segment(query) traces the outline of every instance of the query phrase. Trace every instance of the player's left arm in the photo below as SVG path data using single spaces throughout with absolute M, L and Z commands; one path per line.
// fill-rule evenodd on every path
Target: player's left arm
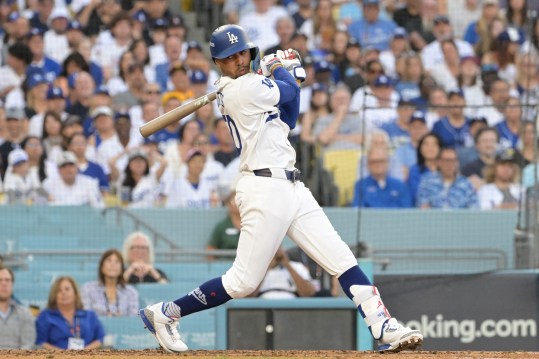
M 278 105 L 280 112 L 280 119 L 287 124 L 291 129 L 295 128 L 299 113 L 300 93 L 300 89 L 294 77 L 283 67 L 278 67 L 273 73 L 274 78 L 280 93 L 280 97 Z

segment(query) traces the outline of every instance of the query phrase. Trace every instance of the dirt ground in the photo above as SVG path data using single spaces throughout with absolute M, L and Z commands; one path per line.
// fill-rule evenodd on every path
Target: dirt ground
M 101 350 L 79 351 L 66 351 L 62 352 L 42 350 L 0 350 L 0 359 L 23 358 L 68 359 L 86 357 L 94 359 L 117 359 L 121 357 L 129 358 L 144 357 L 145 359 L 169 357 L 174 356 L 186 359 L 193 358 L 197 359 L 214 358 L 308 358 L 312 359 L 321 358 L 368 358 L 423 359 L 492 359 L 496 358 L 527 359 L 539 359 L 539 352 L 490 352 L 468 351 L 453 352 L 447 351 L 422 351 L 382 354 L 375 352 L 339 351 L 239 351 L 234 350 L 226 351 L 189 351 L 177 354 L 169 354 L 157 349 L 143 351 L 125 350 Z

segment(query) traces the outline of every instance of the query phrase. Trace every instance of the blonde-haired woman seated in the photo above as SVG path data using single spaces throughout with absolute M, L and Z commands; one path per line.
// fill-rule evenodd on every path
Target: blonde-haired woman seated
M 123 247 L 123 255 L 127 268 L 124 273 L 124 278 L 126 282 L 130 284 L 145 283 L 167 283 L 168 281 L 166 274 L 160 270 L 154 267 L 154 251 L 152 242 L 146 234 L 142 232 L 133 232 L 125 239 Z

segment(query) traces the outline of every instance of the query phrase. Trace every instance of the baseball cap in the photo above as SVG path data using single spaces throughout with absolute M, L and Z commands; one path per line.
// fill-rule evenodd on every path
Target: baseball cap
M 52 10 L 50 15 L 48 19 L 49 24 L 54 20 L 60 18 L 65 18 L 66 20 L 70 20 L 70 16 L 68 11 L 65 7 L 61 6 L 57 6 L 59 7 L 56 7 Z
M 479 66 L 480 65 L 480 61 L 478 57 L 474 56 L 472 56 L 468 55 L 461 58 L 460 62 L 461 64 L 465 62 L 466 61 L 471 61 L 477 65 Z
M 165 18 L 161 18 L 154 20 L 151 24 L 151 28 L 154 29 L 165 29 L 169 27 L 169 21 Z
M 102 84 L 100 86 L 96 87 L 94 94 L 99 95 L 97 94 L 107 95 L 105 96 L 110 96 L 110 94 L 106 85 Z
M 497 40 L 501 42 L 519 42 L 520 40 L 520 35 L 517 29 L 513 28 L 514 27 L 510 27 L 505 30 L 499 34 Z
M 399 38 L 406 39 L 408 36 L 408 34 L 405 28 L 401 27 L 396 27 L 393 33 L 393 38 Z
M 497 65 L 492 63 L 490 64 L 483 64 L 481 67 L 481 72 L 484 73 L 488 73 L 490 72 L 497 73 L 499 69 Z
M 126 118 L 130 121 L 131 119 L 130 114 L 128 112 L 124 111 L 119 111 L 114 114 L 114 120 L 117 120 L 121 118 Z
M 450 22 L 449 18 L 445 15 L 439 15 L 435 17 L 433 21 L 434 25 L 436 25 L 442 23 L 449 24 Z
M 58 167 L 62 167 L 68 164 L 71 164 L 76 165 L 77 161 L 76 157 L 74 153 L 70 151 L 66 151 L 62 152 L 57 162 Z
M 398 102 L 398 106 L 404 106 L 411 107 L 409 106 L 415 107 L 415 105 L 416 105 L 412 99 L 404 98 L 406 97 L 401 97 Z
M 7 20 L 9 22 L 13 22 L 19 19 L 21 15 L 20 14 L 18 11 L 13 11 L 8 15 Z
M 357 47 L 359 48 L 361 47 L 359 43 L 355 38 L 351 37 L 350 37 L 347 43 L 347 48 L 353 47 Z
M 411 123 L 415 121 L 419 121 L 424 123 L 425 125 L 426 123 L 426 119 L 425 114 L 423 111 L 417 110 L 418 111 L 414 111 L 410 118 L 409 123 Z
M 492 5 L 498 5 L 499 1 L 500 0 L 483 0 L 482 4 L 483 6 Z
M 190 75 L 190 82 L 193 84 L 206 84 L 208 80 L 208 77 L 204 71 L 200 70 L 193 70 Z
M 18 120 L 22 120 L 26 118 L 26 115 L 24 109 L 20 107 L 10 107 L 6 109 L 5 114 L 6 120 L 12 120 L 10 119 Z
M 164 107 L 171 99 L 175 99 L 182 103 L 182 98 L 179 92 L 175 91 L 171 91 L 164 93 L 161 98 L 161 102 Z
M 183 18 L 179 15 L 176 14 L 171 17 L 169 23 L 169 27 L 182 27 L 184 26 L 184 22 Z
M 135 12 L 132 17 L 134 21 L 145 23 L 147 19 L 147 17 L 144 11 L 142 10 L 138 10 L 140 11 Z
M 301 31 L 295 31 L 291 38 L 291 40 L 296 39 L 298 37 L 302 37 L 306 40 L 308 40 L 308 35 Z
M 379 5 L 379 0 L 363 0 L 363 4 L 364 6 L 369 5 Z
M 459 96 L 463 98 L 465 97 L 464 93 L 461 88 L 457 88 L 450 90 L 448 93 L 448 98 L 451 98 L 453 96 Z
M 393 85 L 392 80 L 386 75 L 379 75 L 374 81 L 374 86 L 383 87 L 389 87 Z
M 332 71 L 332 67 L 331 63 L 325 60 L 321 60 L 323 61 L 315 62 L 314 64 L 314 68 L 316 72 L 331 71 Z
M 322 83 L 317 83 L 319 82 L 315 83 L 311 86 L 312 92 L 318 91 L 323 92 L 327 92 L 329 87 Z
M 8 159 L 8 165 L 11 166 L 15 166 L 23 162 L 29 161 L 28 160 L 28 155 L 24 150 L 20 148 L 16 148 L 9 152 Z
M 196 49 L 200 51 L 202 51 L 202 47 L 200 43 L 198 41 L 192 40 L 194 41 L 189 41 L 187 45 L 187 51 L 190 51 L 192 49 Z
M 496 163 L 515 162 L 516 162 L 516 154 L 514 149 L 510 148 L 501 152 L 496 155 Z
M 47 98 L 48 100 L 55 99 L 65 99 L 63 92 L 61 88 L 57 86 L 50 86 L 47 92 Z
M 42 29 L 38 28 L 33 28 L 25 35 L 29 38 L 33 37 L 34 36 L 43 36 L 44 32 Z
M 71 21 L 70 21 L 68 25 L 67 30 L 77 30 L 81 31 L 83 30 L 83 26 L 82 25 L 79 21 L 75 20 Z
M 92 110 L 91 114 L 91 118 L 95 119 L 96 118 L 99 116 L 103 115 L 108 116 L 112 118 L 114 115 L 114 114 L 110 107 L 106 106 L 99 106 Z
M 31 73 L 29 77 L 26 79 L 26 83 L 28 90 L 30 90 L 39 85 L 47 82 L 42 71 L 36 71 L 32 73 Z
M 199 156 L 204 156 L 202 152 L 197 148 L 193 148 L 189 150 L 186 156 L 186 161 L 188 162 L 193 158 L 198 155 Z

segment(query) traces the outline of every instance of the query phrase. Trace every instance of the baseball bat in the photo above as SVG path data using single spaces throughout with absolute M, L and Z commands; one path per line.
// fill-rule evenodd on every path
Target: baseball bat
M 218 90 L 216 90 L 200 97 L 190 102 L 180 106 L 146 123 L 138 129 L 143 137 L 147 137 L 175 122 L 180 120 L 189 115 L 201 107 L 216 99 Z

